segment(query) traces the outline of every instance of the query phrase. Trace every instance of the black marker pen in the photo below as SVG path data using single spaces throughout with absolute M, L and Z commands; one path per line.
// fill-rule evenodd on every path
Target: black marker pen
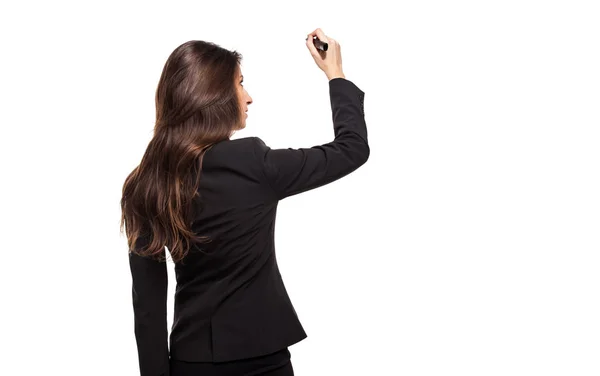
M 313 43 L 317 49 L 324 51 L 327 51 L 328 49 L 328 43 L 320 41 L 317 36 L 313 36 Z M 309 37 L 305 38 L 308 39 L 308 38 Z

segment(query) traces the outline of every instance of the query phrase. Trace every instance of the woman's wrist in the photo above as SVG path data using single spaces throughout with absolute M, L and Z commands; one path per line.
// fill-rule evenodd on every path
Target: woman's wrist
M 335 78 L 344 78 L 345 80 L 345 76 L 343 72 L 341 71 L 334 71 L 336 72 L 329 73 L 327 74 L 328 80 L 331 80 Z

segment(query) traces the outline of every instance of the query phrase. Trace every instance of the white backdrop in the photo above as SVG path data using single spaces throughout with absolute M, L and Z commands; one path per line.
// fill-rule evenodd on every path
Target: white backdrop
M 297 376 L 354 375 L 461 376 L 600 375 L 600 236 L 600 110 L 600 14 L 594 1 L 392 1 L 353 2 L 343 1 L 295 2 L 7 2 L 0 5 L 2 135 L 1 141 L 3 262 L 2 269 L 2 375 L 138 375 L 126 240 L 119 232 L 121 187 L 128 173 L 137 165 L 153 132 L 155 89 L 165 60 L 177 45 L 192 39 L 208 40 L 243 54 L 244 85 L 253 98 L 246 127 L 232 138 L 259 136 L 271 147 L 309 147 L 333 140 L 327 78 L 313 61 L 305 45 L 305 36 L 318 27 L 341 43 L 345 76 L 365 92 L 365 110 L 371 150 L 370 160 L 353 174 L 323 187 L 281 201 L 278 212 L 276 244 L 280 270 L 308 338 L 290 348 Z M 169 264 L 169 328 L 172 323 L 174 283 L 173 262 Z

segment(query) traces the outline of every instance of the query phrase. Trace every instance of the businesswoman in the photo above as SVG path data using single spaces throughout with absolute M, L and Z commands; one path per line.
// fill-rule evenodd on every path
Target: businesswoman
M 126 228 L 129 250 L 135 332 L 141 376 L 165 376 L 256 375 L 285 376 L 294 375 L 288 347 L 307 337 L 288 295 L 277 265 L 274 240 L 275 220 L 278 202 L 287 197 L 322 186 L 348 175 L 366 162 L 370 153 L 364 116 L 364 92 L 344 77 L 339 43 L 317 29 L 307 36 L 306 45 L 317 65 L 327 75 L 332 113 L 334 141 L 308 148 L 271 149 L 258 137 L 229 139 L 234 132 L 244 128 L 248 107 L 253 101 L 243 86 L 240 54 L 205 41 L 189 41 L 177 47 L 167 59 L 156 92 L 156 122 L 153 136 L 139 164 L 128 176 L 123 187 L 121 229 Z M 174 318 L 169 337 L 166 317 L 167 287 L 166 246 L 175 265 L 176 283 L 174 302 Z M 328 43 L 329 49 L 325 52 L 315 49 L 314 37 Z

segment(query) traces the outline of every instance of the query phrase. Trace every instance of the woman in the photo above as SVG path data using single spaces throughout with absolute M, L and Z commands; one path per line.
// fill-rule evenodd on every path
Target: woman
M 363 106 L 364 92 L 344 77 L 339 43 L 317 29 L 308 35 L 306 44 L 317 65 L 328 77 L 335 138 L 332 142 L 310 148 L 271 149 L 258 136 L 230 140 L 232 133 L 245 127 L 246 112 L 252 99 L 243 87 L 240 54 L 203 41 L 190 41 L 176 48 L 166 62 L 156 92 L 156 123 L 153 137 L 139 165 L 127 178 L 123 187 L 121 229 L 125 226 L 128 239 L 136 338 L 141 375 L 199 376 L 220 375 L 294 375 L 288 347 L 307 337 L 287 293 L 277 266 L 274 243 L 274 226 L 278 200 L 325 185 L 351 173 L 367 161 L 369 152 Z M 166 322 L 167 278 L 165 245 L 175 264 L 176 284 L 173 325 L 169 336 Z M 329 44 L 328 52 L 318 51 L 313 44 L 314 36 Z

